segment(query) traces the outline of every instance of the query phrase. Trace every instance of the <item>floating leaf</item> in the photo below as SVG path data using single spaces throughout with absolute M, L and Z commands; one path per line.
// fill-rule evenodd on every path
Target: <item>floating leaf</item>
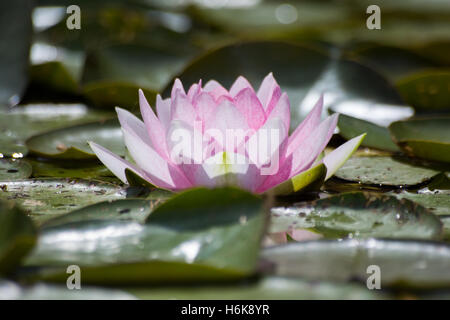
M 50 284 L 40 283 L 34 284 L 30 286 L 21 286 L 18 284 L 8 280 L 0 280 L 0 297 L 5 300 L 104 300 L 131 300 L 136 299 L 134 296 L 128 293 L 117 289 L 82 286 L 82 290 L 68 290 L 67 286 L 49 285 Z
M 400 93 L 407 103 L 413 106 L 417 110 L 427 112 L 449 111 L 450 107 L 450 101 L 449 88 L 448 86 L 450 82 L 450 72 L 446 71 L 428 71 L 426 72 L 416 73 L 407 77 L 403 78 L 397 83 L 397 87 Z
M 339 134 L 346 139 L 351 139 L 364 133 L 368 133 L 361 145 L 365 146 L 394 152 L 399 151 L 398 146 L 393 142 L 390 136 L 388 129 L 377 125 L 367 121 L 348 116 L 344 114 L 340 114 L 338 122 Z
M 355 181 L 364 184 L 370 184 L 382 186 L 413 186 L 427 181 L 438 174 L 439 171 L 432 169 L 419 166 L 404 159 L 400 158 L 377 156 L 371 157 L 352 157 L 336 172 L 335 176 L 342 179 L 350 181 Z
M 0 182 L 0 198 L 3 199 L 13 200 L 19 204 L 36 219 L 48 218 L 60 214 L 65 213 L 78 208 L 106 200 L 112 200 L 125 198 L 126 194 L 125 190 L 111 184 L 79 179 L 53 179 L 36 179 L 12 181 L 4 181 Z
M 232 188 L 207 189 L 200 188 L 180 193 L 162 204 L 152 212 L 144 224 L 131 220 L 90 220 L 60 225 L 42 230 L 37 248 L 27 261 L 28 266 L 39 266 L 43 267 L 37 276 L 51 280 L 66 281 L 65 269 L 67 265 L 78 264 L 83 271 L 83 282 L 135 284 L 150 283 L 197 282 L 209 280 L 230 280 L 250 275 L 254 272 L 265 222 L 262 199 L 249 193 Z
M 26 179 L 31 175 L 32 171 L 32 167 L 25 161 L 13 159 L 0 159 L 0 181 L 12 181 L 18 179 Z
M 430 160 L 445 162 L 450 162 L 450 117 L 443 117 L 441 118 L 434 118 L 414 119 L 402 121 L 398 121 L 391 124 L 389 128 L 393 138 L 406 154 Z
M 304 281 L 300 279 L 277 277 L 265 277 L 256 281 L 239 284 L 216 286 L 207 285 L 203 286 L 193 286 L 157 288 L 140 288 L 138 287 L 126 290 L 142 299 L 161 300 L 172 299 L 183 300 L 286 300 L 341 299 L 384 299 L 388 297 L 386 294 L 368 290 L 365 287 L 354 284 L 320 283 L 315 283 Z
M 0 201 L 0 273 L 6 273 L 13 270 L 20 262 L 23 258 L 33 247 L 35 245 L 37 233 L 33 223 L 30 218 L 25 215 L 23 211 L 12 202 Z
M 230 45 L 212 51 L 197 59 L 183 71 L 179 77 L 183 83 L 190 84 L 202 79 L 204 83 L 213 78 L 228 88 L 239 75 L 244 75 L 257 89 L 262 80 L 269 72 L 273 72 L 283 91 L 288 93 L 291 103 L 291 129 L 295 128 L 312 108 L 322 93 L 326 91 L 325 106 L 332 107 L 335 111 L 384 125 L 396 120 L 406 118 L 413 114 L 413 110 L 409 107 L 404 106 L 399 96 L 386 80 L 369 68 L 352 61 L 333 58 L 325 52 L 310 47 L 280 42 L 250 42 Z M 170 92 L 170 86 L 164 91 L 167 96 Z M 367 83 L 371 84 L 368 90 Z
M 72 160 L 79 159 L 97 159 L 86 141 L 93 141 L 101 145 L 115 153 L 121 155 L 125 155 L 125 146 L 123 141 L 121 128 L 117 119 L 111 119 L 106 121 L 88 123 L 59 129 L 36 135 L 27 140 L 26 144 L 31 153 L 47 158 L 64 159 L 68 159 Z
M 409 200 L 399 200 L 393 196 L 371 193 L 356 192 L 337 195 L 331 197 L 293 206 L 271 208 L 272 213 L 270 232 L 274 233 L 291 231 L 297 229 L 310 229 L 320 233 L 329 238 L 341 238 L 345 237 L 358 238 L 378 237 L 391 238 L 434 239 L 439 239 L 442 233 L 442 226 L 439 219 L 424 208 Z
M 340 241 L 323 240 L 293 243 L 281 246 L 266 248 L 261 255 L 265 262 L 274 267 L 266 273 L 282 276 L 299 277 L 310 280 L 342 281 L 357 280 L 366 283 L 369 274 L 373 274 L 373 268 L 368 274 L 369 266 L 380 267 L 380 275 L 381 287 L 393 286 L 429 288 L 446 287 L 450 286 L 450 274 L 447 269 L 450 264 L 450 245 L 443 243 L 372 239 L 349 239 Z

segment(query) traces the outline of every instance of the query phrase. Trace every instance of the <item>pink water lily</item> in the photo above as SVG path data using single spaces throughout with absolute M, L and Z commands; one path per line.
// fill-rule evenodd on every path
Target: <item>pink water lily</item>
M 327 180 L 339 168 L 361 143 L 363 136 L 356 137 L 333 151 L 321 160 L 320 156 L 334 132 L 337 124 L 338 114 L 333 114 L 321 122 L 323 97 L 321 97 L 303 122 L 289 136 L 290 120 L 290 104 L 287 94 L 282 91 L 271 73 L 265 77 L 257 92 L 244 77 L 239 76 L 228 91 L 213 79 L 202 87 L 202 83 L 193 84 L 186 93 L 180 80 L 176 79 L 172 89 L 171 98 L 163 99 L 158 95 L 156 101 L 156 115 L 149 105 L 142 91 L 139 91 L 139 102 L 143 121 L 124 109 L 116 108 L 127 148 L 135 163 L 130 163 L 94 142 L 90 142 L 90 146 L 97 156 L 118 178 L 127 183 L 125 169 L 129 169 L 156 187 L 176 191 L 197 186 L 235 185 L 256 193 L 262 193 L 272 189 L 321 163 L 327 167 L 326 176 Z

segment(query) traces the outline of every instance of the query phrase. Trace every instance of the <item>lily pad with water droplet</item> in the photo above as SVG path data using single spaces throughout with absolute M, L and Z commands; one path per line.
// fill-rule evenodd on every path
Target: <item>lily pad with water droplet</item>
M 46 228 L 42 231 L 36 249 L 26 262 L 28 266 L 41 267 L 30 277 L 65 282 L 67 278 L 66 267 L 71 264 L 79 265 L 83 273 L 83 283 L 124 284 L 163 283 L 198 283 L 204 281 L 228 281 L 248 276 L 254 272 L 259 254 L 260 243 L 265 227 L 265 217 L 262 199 L 245 191 L 232 188 L 211 189 L 199 188 L 189 190 L 176 195 L 156 208 L 142 224 L 134 220 L 103 219 L 78 221 Z
M 110 200 L 122 199 L 126 197 L 126 190 L 112 184 L 105 183 L 80 179 L 63 179 L 44 178 L 40 179 L 36 179 L 9 181 L 0 181 L 0 199 L 6 199 L 15 201 L 35 219 L 41 220 L 65 213 L 75 209 L 99 202 Z
M 20 263 L 23 258 L 33 247 L 36 241 L 37 232 L 31 219 L 13 202 L 0 201 L 0 274 L 6 273 L 11 271 Z
M 12 181 L 18 179 L 24 179 L 29 178 L 32 172 L 32 168 L 30 164 L 23 160 L 17 159 L 0 159 L 0 181 Z
M 115 153 L 121 155 L 125 155 L 125 146 L 123 141 L 121 128 L 117 119 L 111 119 L 106 121 L 94 122 L 59 129 L 36 135 L 27 140 L 26 144 L 31 153 L 45 158 L 64 159 L 68 159 L 72 160 L 79 159 L 95 159 L 97 158 L 86 141 L 93 141 L 101 145 Z
M 335 176 L 341 179 L 358 182 L 363 184 L 385 186 L 414 186 L 428 181 L 439 173 L 439 171 L 416 164 L 406 159 L 397 157 L 391 157 L 376 156 L 372 157 L 352 157 L 336 172 Z
M 271 224 L 269 229 L 270 233 L 286 232 L 298 229 L 309 229 L 324 235 L 328 238 L 343 238 L 347 237 L 360 238 L 378 237 L 391 238 L 432 239 L 439 239 L 442 234 L 442 225 L 439 219 L 423 207 L 408 200 L 399 200 L 395 197 L 376 193 L 353 192 L 341 194 L 314 201 L 286 207 L 276 207 L 271 209 Z
M 425 159 L 450 163 L 450 117 L 440 117 L 438 118 L 429 118 L 413 119 L 395 122 L 390 125 L 389 129 L 393 138 L 406 154 L 415 157 L 419 157 Z
M 263 249 L 262 258 L 266 265 L 273 266 L 265 269 L 265 273 L 283 276 L 297 277 L 310 280 L 343 281 L 358 280 L 366 284 L 369 275 L 373 275 L 378 270 L 381 274 L 379 279 L 382 288 L 390 287 L 439 288 L 450 286 L 450 273 L 448 269 L 450 262 L 450 244 L 438 242 L 402 240 L 362 239 L 349 239 L 341 241 L 329 240 L 323 240 L 291 243 L 286 245 Z

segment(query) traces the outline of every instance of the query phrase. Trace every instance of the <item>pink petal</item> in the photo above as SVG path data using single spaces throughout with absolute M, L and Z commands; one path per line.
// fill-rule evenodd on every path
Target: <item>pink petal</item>
M 301 241 L 308 241 L 317 240 L 323 238 L 323 235 L 304 229 L 295 229 L 293 230 L 288 232 L 289 236 L 296 241 L 300 242 Z
M 316 158 L 321 153 L 328 143 L 332 136 L 336 127 L 338 118 L 338 114 L 333 114 L 325 120 L 299 145 L 297 149 L 293 151 L 292 156 L 292 164 L 291 177 L 309 168 Z
M 197 95 L 201 93 L 201 83 L 202 85 L 201 79 L 198 84 L 193 84 L 188 91 L 187 95 L 189 100 L 192 102 L 195 98 Z
M 151 180 L 154 185 L 172 190 L 184 188 L 191 186 L 184 175 L 180 172 L 178 168 L 172 166 L 164 159 L 151 147 L 146 144 L 126 126 L 122 128 L 126 145 L 128 150 L 138 166 L 142 169 Z
M 140 110 L 146 126 L 148 134 L 152 143 L 152 145 L 162 158 L 168 159 L 168 155 L 166 142 L 165 137 L 165 130 L 163 126 L 159 120 L 154 113 L 147 101 L 142 90 L 139 90 L 139 96 Z
M 117 107 L 115 109 L 118 115 L 118 118 L 120 123 L 122 127 L 124 126 L 128 126 L 136 134 L 146 143 L 151 146 L 153 145 L 151 140 L 147 132 L 147 129 L 144 123 L 144 122 L 139 119 L 134 115 L 128 111 L 124 109 Z
M 248 126 L 252 129 L 256 130 L 261 127 L 264 123 L 266 119 L 264 110 L 252 88 L 245 88 L 239 92 L 235 98 L 234 103 L 236 107 L 244 116 L 247 122 Z
M 347 160 L 358 148 L 364 139 L 366 135 L 365 133 L 361 135 L 351 139 L 331 152 L 323 158 L 323 162 L 327 168 L 327 174 L 325 180 L 328 180 Z
M 283 93 L 277 103 L 276 106 L 269 115 L 268 119 L 275 117 L 277 117 L 281 119 L 283 123 L 286 130 L 286 134 L 288 134 L 290 126 L 290 104 L 288 96 L 286 93 Z
M 186 95 L 184 88 L 181 82 L 177 77 L 174 82 L 174 84 L 171 91 L 171 98 L 173 99 L 175 95 L 176 92 L 179 91 L 185 95 Z
M 307 116 L 302 122 L 295 130 L 292 134 L 289 139 L 287 150 L 287 154 L 290 155 L 294 150 L 298 149 L 299 145 L 303 142 L 303 140 L 307 138 L 310 133 L 319 125 L 321 117 L 323 105 L 323 96 L 322 94 L 314 107 Z
M 266 76 L 261 84 L 260 88 L 258 89 L 257 96 L 267 114 L 271 114 L 270 113 L 275 106 L 278 100 L 281 95 L 281 90 L 279 86 L 273 76 L 272 72 Z
M 90 147 L 103 164 L 116 176 L 123 182 L 128 184 L 125 173 L 125 169 L 129 169 L 136 173 L 142 178 L 151 182 L 146 176 L 144 172 L 119 156 L 113 153 L 107 149 L 93 142 L 89 142 Z
M 203 127 L 202 130 L 204 130 L 204 124 L 206 123 L 210 123 L 212 120 L 216 107 L 216 103 L 214 99 L 210 94 L 206 92 L 203 92 L 194 98 L 193 103 L 196 110 L 197 116 L 203 123 Z
M 229 91 L 229 95 L 232 97 L 237 97 L 235 96 L 241 92 L 241 91 L 245 89 L 250 89 L 254 94 L 254 90 L 250 83 L 249 83 L 247 79 L 242 76 L 239 76 L 235 81 L 231 87 Z
M 180 120 L 173 120 L 170 125 L 167 136 L 167 143 L 169 150 L 169 155 L 171 162 L 177 165 L 184 163 L 202 163 L 204 158 L 204 152 L 203 135 L 201 131 L 194 128 L 189 124 Z
M 180 120 L 185 122 L 193 126 L 196 120 L 196 113 L 195 109 L 190 101 L 186 95 L 180 91 L 177 91 L 172 97 L 172 103 L 171 107 L 172 115 L 171 120 Z
M 216 81 L 215 80 L 211 80 L 204 86 L 203 91 L 210 93 L 216 100 L 221 96 L 229 96 L 229 94 L 227 90 Z
M 167 131 L 171 117 L 171 100 L 170 98 L 164 99 L 163 100 L 159 94 L 158 94 L 156 98 L 156 109 L 158 118 L 160 121 L 165 130 Z

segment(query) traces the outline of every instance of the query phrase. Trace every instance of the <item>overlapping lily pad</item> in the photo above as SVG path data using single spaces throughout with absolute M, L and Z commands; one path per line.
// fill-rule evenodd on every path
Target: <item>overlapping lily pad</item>
M 406 154 L 426 159 L 450 163 L 450 117 L 440 117 L 438 118 L 432 118 L 414 119 L 394 122 L 390 125 L 389 129 L 393 138 Z
M 4 181 L 0 182 L 0 199 L 14 200 L 17 203 L 36 219 L 47 219 L 56 215 L 69 212 L 69 211 L 102 201 L 120 199 L 126 197 L 126 191 L 120 187 L 111 184 L 79 179 L 43 179 L 36 179 L 9 181 Z
M 365 284 L 374 269 L 368 269 L 369 266 L 379 267 L 381 274 L 380 279 L 382 289 L 387 286 L 418 287 L 422 288 L 439 287 L 448 287 L 450 283 L 450 273 L 448 269 L 450 262 L 450 245 L 443 243 L 372 239 L 361 240 L 353 239 L 339 241 L 323 240 L 304 242 L 299 242 L 265 249 L 261 255 L 267 265 L 273 266 L 265 269 L 267 273 L 283 276 L 299 277 L 311 280 L 346 281 L 357 279 Z
M 42 232 L 36 249 L 27 261 L 27 265 L 43 267 L 35 276 L 51 280 L 66 280 L 65 268 L 69 264 L 77 264 L 83 269 L 83 282 L 140 284 L 147 283 L 194 282 L 209 280 L 230 280 L 250 275 L 254 272 L 265 223 L 265 218 L 262 199 L 246 192 L 231 188 L 209 189 L 200 188 L 187 191 L 175 196 L 155 209 L 143 224 L 133 220 L 89 220 L 55 226 Z
M 450 72 L 446 71 L 426 71 L 428 72 L 417 73 L 404 78 L 398 82 L 397 87 L 400 93 L 405 100 L 417 110 L 425 112 L 444 112 L 450 110 L 450 101 L 448 85 L 450 81 Z
M 26 161 L 13 159 L 0 159 L 0 181 L 12 181 L 18 179 L 25 179 L 30 176 L 32 172 L 32 168 Z
M 335 176 L 344 180 L 353 181 L 364 184 L 384 186 L 414 186 L 428 181 L 439 173 L 440 171 L 420 166 L 402 158 L 394 157 L 372 156 L 374 157 L 352 157 L 336 172 Z
M 347 237 L 356 238 L 382 237 L 387 238 L 432 239 L 439 239 L 442 234 L 442 225 L 439 219 L 423 207 L 407 200 L 399 200 L 393 196 L 371 193 L 354 192 L 337 195 L 308 203 L 287 207 L 276 207 L 271 209 L 271 225 L 269 231 L 274 233 L 291 231 L 297 229 L 310 229 L 322 234 L 328 238 L 343 238 Z
M 291 129 L 296 127 L 312 108 L 323 92 L 327 93 L 325 100 L 325 107 L 332 106 L 335 111 L 364 119 L 379 124 L 387 124 L 393 121 L 411 116 L 413 112 L 411 108 L 404 105 L 397 93 L 388 83 L 385 79 L 370 69 L 353 61 L 332 58 L 328 53 L 308 46 L 297 45 L 281 42 L 248 42 L 226 46 L 212 51 L 197 59 L 181 73 L 180 78 L 187 86 L 201 79 L 205 82 L 211 79 L 215 79 L 225 86 L 230 86 L 239 75 L 244 75 L 257 89 L 262 79 L 271 71 L 282 88 L 288 93 L 291 103 Z M 168 96 L 170 87 L 166 89 L 164 93 Z M 369 89 L 367 83 L 371 84 Z
M 123 141 L 121 128 L 117 119 L 111 119 L 106 121 L 95 122 L 68 127 L 51 131 L 33 136 L 26 141 L 26 144 L 31 153 L 45 158 L 64 159 L 95 159 L 96 157 L 89 146 L 87 142 L 92 141 L 100 144 L 115 153 L 121 155 L 125 155 L 125 146 Z
M 12 271 L 20 262 L 23 258 L 33 247 L 36 241 L 37 233 L 33 223 L 15 203 L 11 202 L 0 201 L 0 274 Z

